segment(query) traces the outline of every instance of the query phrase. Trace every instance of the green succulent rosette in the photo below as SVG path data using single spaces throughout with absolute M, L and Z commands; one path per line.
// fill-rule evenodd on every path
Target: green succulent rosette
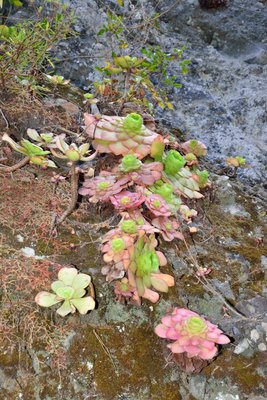
M 155 251 L 144 248 L 144 249 L 141 254 L 137 257 L 137 267 L 136 276 L 144 278 L 144 277 L 149 275 L 154 272 L 157 272 L 159 267 L 159 259 Z
M 180 198 L 173 193 L 173 186 L 167 183 L 165 183 L 161 180 L 154 182 L 154 185 L 150 186 L 149 189 L 152 193 L 158 194 L 168 203 L 172 212 L 176 212 L 182 202 L 181 202 Z
M 35 299 L 37 304 L 43 307 L 49 307 L 61 302 L 64 302 L 56 312 L 61 316 L 65 316 L 78 310 L 80 314 L 84 315 L 90 310 L 95 309 L 95 302 L 94 298 L 90 296 L 84 297 L 86 293 L 85 289 L 91 284 L 91 278 L 88 274 L 78 273 L 77 268 L 66 268 L 61 269 L 58 274 L 58 280 L 51 284 L 51 288 L 54 293 L 45 292 L 45 291 L 38 293 Z
M 186 160 L 184 158 L 178 151 L 174 150 L 170 150 L 167 154 L 164 160 L 164 171 L 167 175 L 174 176 L 183 168 L 186 162 Z
M 207 329 L 208 329 L 206 324 L 201 317 L 195 316 L 191 316 L 193 317 L 189 317 L 185 322 L 185 329 L 190 336 L 200 336 L 206 333 Z
M 199 179 L 198 183 L 200 188 L 204 188 L 207 184 L 208 182 L 209 174 L 207 170 L 202 170 L 204 171 L 197 170 L 196 173 Z
M 120 238 L 116 238 L 118 239 L 113 239 L 111 243 L 111 247 L 114 252 L 117 253 L 118 253 L 124 250 L 126 246 L 124 240 Z
M 125 233 L 131 234 L 135 234 L 137 231 L 137 222 L 132 219 L 128 219 L 130 220 L 125 220 L 120 224 L 121 230 Z
M 123 123 L 123 128 L 127 131 L 130 136 L 132 135 L 133 136 L 136 134 L 141 132 L 143 124 L 143 119 L 139 114 L 133 113 L 131 113 L 124 118 Z
M 142 163 L 134 154 L 130 154 L 123 157 L 120 165 L 119 166 L 119 170 L 124 173 L 126 173 L 138 170 L 141 167 Z

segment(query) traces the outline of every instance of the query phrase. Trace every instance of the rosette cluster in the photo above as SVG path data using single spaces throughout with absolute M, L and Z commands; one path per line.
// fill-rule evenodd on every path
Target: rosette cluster
M 226 344 L 230 342 L 230 339 L 215 325 L 200 316 L 196 313 L 187 309 L 181 308 L 175 308 L 172 313 L 167 315 L 162 318 L 162 323 L 155 328 L 155 332 L 159 337 L 175 341 L 167 346 L 174 353 L 186 353 L 187 358 L 198 357 L 204 360 L 209 360 L 213 358 L 217 355 L 218 349 L 217 344 Z

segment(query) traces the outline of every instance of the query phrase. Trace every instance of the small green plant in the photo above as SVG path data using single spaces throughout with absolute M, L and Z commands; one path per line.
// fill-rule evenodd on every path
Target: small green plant
M 54 68 L 52 50 L 58 42 L 73 33 L 71 27 L 73 20 L 73 14 L 68 11 L 66 7 L 52 2 L 54 8 L 49 16 L 44 16 L 42 7 L 39 7 L 34 18 L 30 20 L 26 20 L 21 23 L 14 26 L 0 25 L 0 85 L 3 89 L 8 90 L 20 87 L 20 91 L 32 89 L 39 90 L 38 86 L 42 83 L 42 74 L 47 66 Z M 65 83 L 64 78 L 57 77 L 57 84 Z
M 182 86 L 178 75 L 187 73 L 190 61 L 183 58 L 184 46 L 180 49 L 174 49 L 170 52 L 165 52 L 159 45 L 155 46 L 146 46 L 146 41 L 150 35 L 154 35 L 158 28 L 158 22 L 159 14 L 148 16 L 144 16 L 138 25 L 132 24 L 131 15 L 140 11 L 141 6 L 135 5 L 127 17 L 118 15 L 111 11 L 107 13 L 107 21 L 98 32 L 98 36 L 104 36 L 109 45 L 110 51 L 110 60 L 106 62 L 105 66 L 98 69 L 104 74 L 105 78 L 102 82 L 96 82 L 95 85 L 97 93 L 107 98 L 116 99 L 120 104 L 120 112 L 124 106 L 125 102 L 129 101 L 134 102 L 142 106 L 151 111 L 154 106 L 167 107 L 173 110 L 173 106 L 168 98 L 167 91 L 168 86 L 176 87 L 178 88 Z M 180 71 L 175 74 L 171 73 L 171 62 L 179 60 Z M 129 54 L 129 43 L 134 43 L 135 50 L 135 54 Z M 146 39 L 140 37 L 140 28 Z M 119 47 L 121 50 L 121 54 L 117 55 Z M 157 85 L 154 84 L 155 78 L 157 79 Z M 124 52 L 128 53 L 126 56 Z
M 37 304 L 43 307 L 50 307 L 63 301 L 61 307 L 56 312 L 63 317 L 78 310 L 80 314 L 84 315 L 90 310 L 95 309 L 94 291 L 91 282 L 91 278 L 88 274 L 78 273 L 77 268 L 70 268 L 64 267 L 58 273 L 58 280 L 51 284 L 51 288 L 54 293 L 43 291 L 37 294 L 35 300 Z M 91 294 L 92 295 L 84 297 L 86 293 L 86 289 L 90 284 Z
M 25 157 L 17 164 L 11 167 L 3 167 L 4 171 L 9 168 L 9 172 L 12 172 L 21 167 L 29 163 L 37 165 L 44 167 L 48 167 L 57 168 L 54 162 L 47 157 L 51 152 L 47 150 L 43 150 L 43 148 L 32 143 L 28 140 L 24 139 L 23 138 L 19 144 L 17 143 L 6 134 L 4 134 L 1 140 L 8 142 L 13 149 L 17 152 L 23 154 Z
M 182 57 L 184 48 L 179 50 L 175 49 L 172 54 L 167 54 L 157 45 L 155 49 L 151 46 L 141 50 L 143 57 L 132 57 L 128 55 L 122 56 L 118 56 L 114 54 L 111 61 L 106 63 L 105 67 L 98 68 L 102 73 L 111 78 L 106 82 L 98 83 L 98 92 L 103 96 L 108 82 L 110 86 L 110 92 L 115 94 L 121 103 L 120 111 L 127 100 L 139 103 L 150 109 L 155 105 L 165 108 L 173 109 L 173 106 L 169 100 L 165 89 L 159 88 L 168 86 L 181 87 L 181 83 L 178 82 L 179 78 L 175 75 L 170 75 L 168 71 L 171 61 Z M 188 72 L 189 60 L 180 60 L 181 72 L 184 74 Z M 159 83 L 156 87 L 152 79 L 157 77 Z
M 246 159 L 240 156 L 233 156 L 226 158 L 226 164 L 232 168 L 233 168 L 233 175 L 231 176 L 235 177 L 239 168 L 249 168 L 249 166 L 246 161 Z

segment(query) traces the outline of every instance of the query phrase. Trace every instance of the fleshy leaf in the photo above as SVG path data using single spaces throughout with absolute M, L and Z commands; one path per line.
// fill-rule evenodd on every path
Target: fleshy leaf
M 73 299 L 70 301 L 72 305 L 76 307 L 80 314 L 84 315 L 85 314 L 90 310 L 93 310 L 95 307 L 95 302 L 93 298 L 91 297 L 84 297 L 86 298 Z
M 55 294 L 50 293 L 45 291 L 41 291 L 43 292 L 38 293 L 35 298 L 35 302 L 39 305 L 43 307 L 49 307 L 62 301 L 62 299 L 58 298 L 59 297 Z
M 62 286 L 64 287 L 59 287 L 56 291 L 57 296 L 61 297 L 62 299 L 69 300 L 72 298 L 75 291 L 71 286 Z
M 82 144 L 79 148 L 79 152 L 81 157 L 83 157 L 88 151 L 90 146 L 89 143 L 84 143 L 86 144 Z
M 61 287 L 64 287 L 65 285 L 62 281 L 56 280 L 58 281 L 54 281 L 51 285 L 51 289 L 56 293 L 56 290 Z
M 72 285 L 72 283 L 75 277 L 78 273 L 77 269 L 75 268 L 71 268 L 65 267 L 61 269 L 58 274 L 58 279 L 62 281 L 65 285 Z
M 27 135 L 33 140 L 38 142 L 41 141 L 41 138 L 37 131 L 34 129 L 29 129 L 31 128 L 27 129 Z
M 77 290 L 76 288 L 73 294 L 72 299 L 77 299 L 81 298 L 86 294 L 86 290 L 82 289 L 83 288 L 78 288 Z
M 25 149 L 27 152 L 28 156 L 42 156 L 50 154 L 50 152 L 49 151 L 45 151 L 40 147 L 36 145 L 25 139 L 22 139 L 21 144 Z
M 87 287 L 90 283 L 91 281 L 91 277 L 89 275 L 81 273 L 78 273 L 74 278 L 72 283 L 72 287 L 75 289 L 83 289 Z
M 69 300 L 66 300 L 62 305 L 56 312 L 63 317 L 69 314 L 70 313 L 74 313 L 75 311 L 75 307 L 72 306 Z
M 156 275 L 152 277 L 151 278 L 151 283 L 153 287 L 157 290 L 161 292 L 163 292 L 167 293 L 168 291 L 168 287 L 167 283 L 163 280 L 159 278 L 156 277 Z

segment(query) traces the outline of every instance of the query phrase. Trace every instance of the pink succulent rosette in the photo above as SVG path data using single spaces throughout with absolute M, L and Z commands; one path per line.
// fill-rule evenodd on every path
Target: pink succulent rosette
M 128 209 L 138 208 L 144 201 L 145 200 L 145 196 L 141 193 L 132 192 L 124 190 L 124 191 L 120 192 L 120 193 L 110 197 L 110 200 L 115 207 L 117 209 L 121 211 Z
M 92 143 L 94 148 L 100 153 L 112 153 L 116 155 L 126 155 L 133 152 L 139 159 L 141 159 L 150 154 L 151 145 L 158 134 L 144 126 L 142 118 L 137 114 L 130 114 L 126 117 L 112 116 L 107 116 L 103 115 L 99 118 L 90 114 L 84 114 L 85 127 L 85 131 L 93 141 Z
M 186 353 L 188 358 L 197 357 L 201 358 L 203 360 L 210 360 L 217 355 L 217 344 L 226 344 L 230 342 L 230 340 L 218 327 L 203 318 L 196 313 L 184 308 L 175 308 L 171 315 L 167 315 L 162 318 L 162 324 L 160 324 L 155 328 L 155 332 L 159 337 L 174 340 L 174 343 L 167 345 L 173 353 Z
M 118 228 L 110 231 L 104 236 L 102 243 L 101 250 L 103 254 L 103 258 L 106 264 L 101 271 L 103 275 L 106 275 L 106 280 L 110 282 L 115 279 L 119 279 L 124 277 L 125 273 L 129 267 L 131 255 L 134 249 L 134 245 L 135 239 L 133 236 L 126 234 Z
M 134 297 L 134 293 L 136 289 L 130 285 L 128 279 L 125 277 L 122 279 L 118 282 L 117 281 L 114 288 L 114 292 L 116 296 L 116 300 L 122 303 L 123 304 L 125 304 Z
M 179 211 L 183 219 L 189 223 L 192 222 L 192 218 L 196 216 L 197 216 L 197 211 L 193 209 L 191 209 L 187 206 L 186 205 L 182 205 L 179 207 Z
M 150 211 L 157 217 L 167 217 L 171 215 L 171 212 L 168 204 L 167 203 L 160 195 L 156 194 L 152 194 L 148 196 L 147 195 L 145 202 L 145 204 Z
M 126 177 L 119 179 L 114 175 L 107 172 L 102 172 L 99 176 L 85 180 L 82 187 L 79 191 L 79 194 L 86 196 L 90 196 L 89 202 L 96 203 L 99 201 L 109 201 L 110 196 L 112 196 L 118 193 L 127 186 L 129 179 Z
M 142 165 L 139 170 L 128 173 L 127 175 L 131 181 L 132 181 L 136 184 L 141 185 L 145 185 L 149 186 L 153 185 L 156 181 L 161 179 L 163 168 L 163 164 L 159 162 L 152 162 L 154 163 L 142 164 Z
M 182 233 L 178 231 L 177 230 L 180 226 L 178 222 L 174 219 L 170 219 L 165 217 L 159 217 L 152 220 L 152 223 L 160 232 L 165 241 L 171 241 L 175 239 L 176 238 L 184 241 L 184 237 Z
M 207 153 L 207 147 L 201 142 L 197 140 L 190 140 L 188 141 L 183 143 L 179 146 L 186 154 L 191 153 L 198 157 L 205 156 Z

